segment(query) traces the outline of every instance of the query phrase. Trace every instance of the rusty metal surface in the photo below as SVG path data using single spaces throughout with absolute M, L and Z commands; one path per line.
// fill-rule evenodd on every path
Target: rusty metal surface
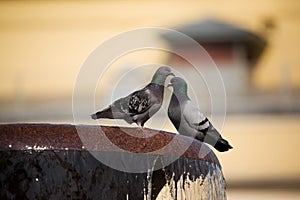
M 95 151 L 119 151 L 121 150 L 138 153 L 154 153 L 158 150 L 164 148 L 160 153 L 161 154 L 167 155 L 182 156 L 187 158 L 198 159 L 214 163 L 220 165 L 219 161 L 213 152 L 204 144 L 196 140 L 190 141 L 191 139 L 184 136 L 180 136 L 167 132 L 148 129 L 142 130 L 138 128 L 125 128 L 102 126 L 101 129 L 97 126 L 82 125 L 74 126 L 76 125 L 56 124 L 9 124 L 5 125 L 0 125 L 0 150 L 28 150 L 28 148 L 34 148 L 48 150 L 86 150 L 86 148 L 78 135 L 77 130 L 80 129 L 81 134 L 84 134 L 86 138 L 91 137 L 90 141 L 95 142 L 91 135 L 99 134 L 99 137 L 104 137 L 108 138 L 110 142 L 120 148 L 114 150 L 106 141 L 100 140 L 89 149 Z M 181 155 L 183 146 L 190 143 L 191 143 L 185 152 Z M 164 147 L 174 140 L 169 148 L 165 148 Z M 204 154 L 199 153 L 201 148 L 201 150 Z
M 136 128 L 102 127 L 82 125 L 78 126 L 70 125 L 35 124 L 9 124 L 0 126 L 0 199 L 125 199 L 144 199 L 151 189 L 150 199 L 155 199 L 166 184 L 176 183 L 199 179 L 204 180 L 209 179 L 209 185 L 201 184 L 197 186 L 208 192 L 215 191 L 217 197 L 212 199 L 223 199 L 225 190 L 225 183 L 217 157 L 205 144 L 187 137 L 161 131 L 147 129 L 143 130 Z M 89 150 L 100 153 L 104 156 L 117 158 L 120 154 L 122 159 L 131 152 L 140 153 L 149 153 L 136 163 L 149 165 L 151 169 L 158 165 L 163 167 L 154 171 L 150 180 L 148 172 L 138 173 L 131 173 L 114 169 L 97 160 L 86 148 L 78 135 L 78 131 L 84 136 L 86 141 L 91 143 Z M 172 163 L 164 164 L 164 157 L 177 157 Z M 182 155 L 180 150 L 186 143 L 190 145 Z M 112 143 L 119 148 L 113 148 L 107 143 Z M 95 136 L 100 137 L 100 140 L 95 140 Z M 213 184 L 219 183 L 220 188 Z M 154 157 L 157 162 L 152 162 Z M 104 136 L 109 140 L 103 140 Z M 205 153 L 201 155 L 202 149 Z M 164 147 L 169 145 L 169 149 Z M 162 149 L 164 151 L 156 151 Z

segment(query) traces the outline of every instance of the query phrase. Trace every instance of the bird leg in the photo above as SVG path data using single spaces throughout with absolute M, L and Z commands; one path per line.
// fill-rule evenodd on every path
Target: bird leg
M 141 124 L 140 126 L 137 122 L 138 127 L 143 131 L 144 131 L 144 128 Z

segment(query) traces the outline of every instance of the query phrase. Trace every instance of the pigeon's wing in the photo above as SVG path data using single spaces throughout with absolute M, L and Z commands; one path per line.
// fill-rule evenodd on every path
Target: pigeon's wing
M 210 124 L 209 120 L 202 114 L 198 108 L 191 103 L 191 101 L 187 101 L 184 107 L 183 112 L 183 118 L 190 127 L 205 134 L 209 128 Z
M 129 114 L 134 115 L 143 113 L 149 110 L 153 104 L 154 100 L 153 100 L 154 98 L 150 91 L 148 87 L 146 87 L 142 89 L 134 92 L 129 96 L 128 101 L 128 110 Z
M 227 151 L 233 147 L 228 143 L 228 141 L 222 138 L 220 134 L 213 126 L 205 116 L 201 113 L 199 109 L 192 104 L 188 102 L 185 105 L 183 112 L 183 119 L 185 120 L 189 127 L 197 131 L 195 138 L 201 141 L 209 144 L 215 147 L 218 151 L 222 152 Z
M 158 101 L 156 95 L 154 95 L 149 86 L 148 84 L 147 86 L 140 90 L 138 90 L 132 93 L 125 97 L 119 99 L 114 102 L 113 101 L 112 107 L 115 111 L 113 112 L 120 112 L 130 116 L 137 115 L 143 113 L 147 111 L 156 104 L 158 104 Z

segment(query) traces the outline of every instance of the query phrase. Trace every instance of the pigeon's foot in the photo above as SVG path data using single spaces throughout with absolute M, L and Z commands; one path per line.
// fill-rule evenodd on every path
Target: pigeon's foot
M 144 133 L 145 128 L 143 126 L 139 126 L 139 127 Z

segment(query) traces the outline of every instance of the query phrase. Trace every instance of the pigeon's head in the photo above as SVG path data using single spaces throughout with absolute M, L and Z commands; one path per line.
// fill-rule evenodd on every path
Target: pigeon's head
M 158 69 L 156 73 L 163 75 L 168 76 L 170 75 L 175 76 L 172 72 L 170 68 L 171 67 L 163 66 L 159 68 Z
M 173 89 L 174 93 L 178 94 L 187 95 L 187 84 L 184 79 L 183 79 L 179 77 L 175 77 L 171 79 L 170 82 L 167 87 L 173 87 Z
M 169 85 L 168 83 L 168 87 L 173 87 L 174 89 L 178 89 L 183 87 L 187 88 L 187 83 L 182 78 L 178 77 L 175 77 L 171 79 Z
M 161 66 L 163 67 L 158 68 L 153 77 L 151 82 L 159 85 L 164 85 L 165 83 L 166 78 L 170 75 L 175 76 L 172 72 L 170 68 L 166 66 Z

